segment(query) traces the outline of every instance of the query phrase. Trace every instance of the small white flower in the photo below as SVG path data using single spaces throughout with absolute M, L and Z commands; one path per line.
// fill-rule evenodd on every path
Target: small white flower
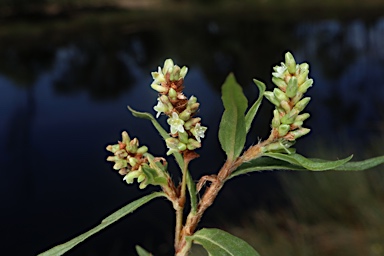
M 286 65 L 283 63 L 281 63 L 281 66 L 277 66 L 273 67 L 273 68 L 275 72 L 272 73 L 273 76 L 278 78 L 282 78 L 282 79 L 284 78 L 284 74 L 287 69 Z
M 185 132 L 183 125 L 184 125 L 184 121 L 183 120 L 179 118 L 178 114 L 175 112 L 173 112 L 171 117 L 167 120 L 168 123 L 171 127 L 171 132 L 172 134 L 176 134 L 178 132 Z
M 158 104 L 152 108 L 157 112 L 156 117 L 157 118 L 159 117 L 161 113 L 163 113 L 167 111 L 167 106 L 162 102 L 160 98 L 156 99 L 158 100 Z
M 191 130 L 192 133 L 195 137 L 198 142 L 201 142 L 201 139 L 199 138 L 204 138 L 205 136 L 205 134 L 204 134 L 207 129 L 207 127 L 201 126 L 200 123 L 197 123 L 195 127 L 192 129 Z

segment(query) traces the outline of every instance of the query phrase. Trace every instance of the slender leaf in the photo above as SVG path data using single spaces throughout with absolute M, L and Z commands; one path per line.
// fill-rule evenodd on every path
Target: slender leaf
M 138 255 L 139 256 L 152 256 L 154 255 L 150 253 L 141 247 L 142 246 L 136 245 L 136 247 L 135 248 Z
M 236 176 L 252 172 L 274 170 L 281 170 L 304 171 L 308 171 L 308 169 L 302 166 L 295 164 L 290 163 L 286 161 L 273 158 L 266 157 L 262 157 L 253 160 L 249 162 L 243 164 L 231 174 L 230 178 L 236 177 Z M 359 171 L 368 169 L 379 165 L 384 163 L 384 156 L 377 157 L 361 161 L 351 162 L 347 162 L 332 169 L 314 170 L 312 171 L 323 171 L 327 170 L 340 171 Z M 310 161 L 317 164 L 330 162 L 322 159 L 317 159 L 311 158 Z
M 143 197 L 132 202 L 110 215 L 106 218 L 102 220 L 100 224 L 88 231 L 78 236 L 63 244 L 58 245 L 38 255 L 41 256 L 53 256 L 62 255 L 86 239 L 110 225 L 117 221 L 128 214 L 132 212 L 141 206 L 147 203 L 153 199 L 162 196 L 167 196 L 162 192 L 156 192 L 149 195 Z
M 141 112 L 134 110 L 129 106 L 127 106 L 130 111 L 132 112 L 133 116 L 140 118 L 146 119 L 151 121 L 154 126 L 163 138 L 164 139 L 166 139 L 170 137 L 170 136 L 151 114 L 146 112 Z
M 284 161 L 272 158 L 266 157 L 261 157 L 252 160 L 248 162 L 244 163 L 240 166 L 231 174 L 230 178 L 231 178 L 244 174 L 252 172 L 262 171 L 281 170 L 292 170 L 303 171 L 308 170 L 304 168 L 304 167 L 292 164 L 289 163 Z
M 312 159 L 305 158 L 305 157 L 301 155 L 296 153 L 292 154 L 272 153 L 266 153 L 263 155 L 273 158 L 288 162 L 289 163 L 295 165 L 301 166 L 308 170 L 315 171 L 320 171 L 331 170 L 343 165 L 350 160 L 353 156 L 353 155 L 350 156 L 344 159 L 333 161 L 320 161 Z
M 335 168 L 335 170 L 342 171 L 359 171 L 369 169 L 384 163 L 384 156 L 379 156 L 377 157 L 376 157 L 368 159 L 362 161 L 348 162 L 342 165 Z M 324 160 L 315 159 L 318 161 L 322 161 Z
M 191 235 L 193 236 L 186 237 L 187 241 L 193 241 L 200 244 L 208 251 L 209 255 L 216 256 L 259 256 L 258 252 L 253 249 L 248 243 L 243 240 L 224 231 L 219 229 L 213 229 L 204 228 Z
M 245 116 L 246 129 L 246 133 L 248 133 L 250 129 L 251 125 L 258 110 L 261 104 L 266 87 L 264 83 L 255 79 L 254 78 L 254 83 L 255 83 L 259 90 L 259 97 L 248 111 L 246 115 Z
M 243 149 L 246 137 L 246 129 L 245 118 L 244 114 L 247 107 L 247 100 L 243 93 L 241 86 L 237 82 L 233 74 L 230 74 L 227 78 L 222 87 L 222 98 L 223 104 L 225 109 L 220 123 L 219 132 L 219 140 L 221 144 L 222 149 L 226 152 L 228 160 L 232 161 L 234 159 L 239 156 Z

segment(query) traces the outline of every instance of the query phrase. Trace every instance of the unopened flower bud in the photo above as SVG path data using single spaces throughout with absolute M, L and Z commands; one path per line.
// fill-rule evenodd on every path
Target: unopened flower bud
M 280 116 L 279 111 L 275 109 L 273 112 L 274 118 L 273 116 L 272 123 L 272 127 L 275 128 L 279 127 L 280 123 L 281 125 L 280 120 Z
M 116 145 L 108 145 L 106 148 L 106 150 L 111 152 L 114 153 L 119 150 L 120 150 L 120 145 L 118 144 L 114 144 Z
M 197 98 L 195 96 L 191 96 L 189 100 L 188 101 L 188 105 L 191 105 L 197 102 Z
M 279 101 L 275 96 L 273 92 L 269 91 L 266 91 L 265 90 L 264 95 L 270 102 L 276 106 L 280 106 L 280 102 Z
M 280 137 L 282 137 L 286 135 L 288 133 L 290 129 L 290 125 L 286 124 L 281 124 L 278 128 L 278 132 Z
M 283 109 L 284 109 L 285 113 L 289 113 L 291 111 L 291 107 L 288 102 L 284 100 L 285 101 L 281 101 L 280 104 Z
M 294 97 L 296 94 L 298 90 L 298 80 L 295 76 L 291 77 L 288 83 L 288 85 L 286 91 L 286 96 L 288 96 L 290 98 Z
M 148 147 L 146 146 L 142 146 L 138 148 L 136 153 L 139 154 L 143 154 L 147 153 L 148 149 Z
M 180 71 L 180 79 L 184 79 L 188 71 L 188 68 L 185 66 L 183 66 Z
M 285 64 L 289 73 L 293 75 L 294 74 L 296 73 L 296 62 L 293 56 L 290 52 L 287 52 L 285 55 Z
M 166 92 L 168 90 L 167 88 L 155 83 L 152 83 L 151 85 L 152 89 L 156 90 L 157 92 L 162 93 Z
M 126 175 L 128 173 L 128 169 L 127 168 L 123 168 L 121 169 L 117 172 L 121 175 Z
M 136 153 L 138 148 L 139 142 L 137 138 L 133 138 L 135 139 L 131 140 L 129 144 L 128 143 L 126 148 L 128 152 L 132 153 Z
M 172 59 L 166 59 L 164 63 L 163 70 L 162 69 L 164 76 L 167 73 L 171 72 L 172 69 L 174 65 L 174 63 Z
M 199 148 L 201 147 L 201 143 L 199 142 L 194 139 L 190 138 L 188 141 L 187 148 L 190 150 L 196 150 L 194 149 Z
M 192 118 L 186 122 L 184 124 L 185 129 L 188 130 L 189 130 L 194 126 L 201 121 L 201 118 L 197 117 L 196 118 Z
M 127 161 L 125 160 L 118 160 L 113 167 L 114 170 L 119 170 L 119 169 L 127 167 Z
M 180 132 L 178 133 L 179 139 L 180 141 L 186 144 L 188 143 L 188 136 L 187 132 Z
M 297 109 L 293 108 L 292 110 L 281 118 L 281 123 L 285 124 L 289 124 L 288 125 L 293 123 L 294 122 L 296 118 L 299 113 L 299 111 Z
M 282 90 L 284 91 L 287 86 L 287 85 L 283 79 L 275 77 L 272 77 L 272 82 L 278 87 Z
M 106 160 L 112 162 L 114 162 L 119 159 L 117 156 L 108 156 Z
M 295 122 L 299 121 L 303 121 L 309 118 L 310 116 L 310 114 L 308 113 L 305 113 L 298 115 L 295 120 Z
M 291 104 L 294 105 L 299 101 L 300 101 L 303 96 L 303 95 L 302 93 L 298 91 L 295 96 L 291 99 Z
M 292 141 L 297 139 L 309 133 L 310 131 L 310 129 L 306 128 L 300 128 L 298 129 L 290 132 L 284 137 L 287 139 Z
M 137 179 L 137 182 L 141 183 L 141 182 L 145 180 L 146 177 L 145 174 L 140 174 Z
M 141 184 L 140 182 L 139 189 L 145 189 L 146 188 L 148 184 L 147 184 L 143 182 Z
M 135 178 L 139 177 L 142 173 L 140 171 L 136 170 L 137 171 L 131 171 L 122 179 L 125 180 L 128 184 L 132 184 Z
M 304 62 L 305 63 L 301 63 L 299 66 L 301 71 L 308 70 L 309 70 L 309 64 Z
M 301 127 L 303 125 L 303 121 L 296 121 L 291 125 L 291 129 L 295 129 Z
M 287 96 L 284 92 L 277 88 L 276 87 L 273 91 L 274 94 L 278 101 L 289 101 L 288 97 Z
M 298 76 L 297 75 L 298 84 L 300 85 L 306 81 L 309 73 L 309 71 L 307 68 L 306 70 L 302 70 Z
M 128 160 L 129 164 L 133 167 L 138 163 L 138 159 L 137 159 L 134 157 L 132 157 L 128 156 Z
M 313 79 L 309 79 L 307 80 L 302 84 L 300 85 L 298 89 L 299 91 L 299 92 L 303 93 L 303 94 L 307 92 L 307 90 L 311 87 L 313 83 Z
M 126 150 L 125 149 L 121 149 L 117 151 L 113 154 L 119 158 L 122 158 L 120 159 L 127 157 L 128 154 Z
M 168 94 L 171 99 L 174 100 L 177 98 L 177 92 L 172 88 L 170 88 Z
M 184 110 L 184 111 L 179 114 L 179 118 L 184 121 L 186 121 L 190 119 L 191 115 L 191 110 L 187 108 Z
M 295 104 L 294 108 L 298 109 L 301 112 L 307 105 L 311 99 L 310 97 L 305 97 L 307 98 L 304 98 Z
M 130 138 L 127 132 L 125 131 L 123 131 L 122 134 L 122 142 L 126 144 L 128 144 L 130 142 Z
M 181 70 L 179 66 L 175 65 L 172 70 L 170 75 L 170 79 L 171 81 L 175 81 L 179 80 L 180 73 L 180 69 Z

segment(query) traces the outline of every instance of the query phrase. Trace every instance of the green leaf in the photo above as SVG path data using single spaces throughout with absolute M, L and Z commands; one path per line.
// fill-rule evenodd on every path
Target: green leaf
M 191 236 L 186 237 L 186 240 L 189 241 L 193 240 L 193 241 L 202 245 L 207 251 L 209 255 L 216 256 L 259 256 L 258 252 L 253 249 L 250 245 L 241 239 L 226 232 L 222 230 L 213 228 L 209 229 L 207 228 L 203 228 L 195 233 Z
M 146 119 L 151 121 L 154 126 L 163 138 L 164 139 L 166 139 L 170 137 L 168 133 L 163 128 L 151 114 L 146 112 L 141 112 L 133 110 L 130 106 L 127 106 L 130 111 L 132 112 L 133 116 L 140 118 Z
M 229 178 L 229 179 L 240 175 L 252 172 L 262 171 L 279 170 L 294 170 L 301 171 L 308 170 L 304 168 L 304 167 L 292 164 L 289 163 L 284 161 L 272 158 L 266 157 L 261 157 L 252 160 L 241 165 L 233 172 Z
M 376 157 L 368 159 L 362 161 L 348 162 L 342 165 L 335 168 L 335 170 L 342 171 L 359 171 L 369 169 L 384 163 L 384 156 L 379 156 L 377 157 Z M 322 161 L 324 160 L 315 159 L 318 161 Z
M 136 245 L 136 251 L 138 254 L 138 256 L 152 256 L 154 255 L 150 253 L 141 247 L 142 246 Z
M 295 153 L 291 154 L 273 153 L 265 153 L 264 156 L 266 156 L 284 161 L 285 161 L 291 164 L 301 166 L 308 170 L 315 171 L 320 171 L 331 170 L 336 168 L 344 164 L 349 161 L 354 156 L 352 155 L 344 159 L 333 161 L 320 161 L 312 159 L 305 158 L 305 157 L 299 154 Z
M 248 111 L 246 115 L 245 116 L 246 129 L 246 133 L 248 133 L 250 129 L 251 125 L 258 110 L 261 104 L 266 87 L 264 83 L 255 79 L 253 79 L 254 83 L 255 83 L 259 90 L 259 97 Z
M 291 163 L 285 160 L 289 159 L 282 160 L 276 159 L 278 158 L 261 157 L 242 164 L 242 165 L 231 174 L 230 178 L 232 178 L 244 174 L 252 172 L 274 170 L 283 170 L 302 171 L 306 171 L 310 170 L 305 167 L 298 165 L 296 161 L 292 160 L 291 159 Z M 361 161 L 351 162 L 346 162 L 334 168 L 328 169 L 317 169 L 311 171 L 323 171 L 327 170 L 338 171 L 359 171 L 368 169 L 379 165 L 384 163 L 384 156 L 377 157 Z M 334 164 L 335 161 L 331 162 L 321 159 L 316 159 L 312 158 L 310 159 L 306 159 L 317 165 L 324 163 L 328 165 L 330 163 Z M 345 161 L 345 159 L 340 161 Z
M 86 239 L 110 225 L 117 221 L 128 214 L 132 212 L 141 206 L 147 203 L 153 199 L 162 196 L 167 196 L 162 192 L 156 192 L 149 195 L 143 197 L 132 202 L 110 215 L 106 218 L 102 220 L 100 224 L 88 231 L 78 236 L 63 244 L 54 247 L 38 255 L 41 256 L 53 256 L 62 255 Z
M 222 99 L 224 107 L 224 112 L 220 123 L 219 132 L 219 140 L 222 148 L 225 152 L 229 161 L 231 161 L 238 157 L 242 151 L 245 143 L 246 135 L 246 129 L 245 118 L 244 114 L 247 107 L 247 100 L 243 93 L 241 86 L 237 83 L 233 74 L 231 73 L 227 78 L 222 87 Z
M 158 172 L 154 169 L 149 167 L 150 166 L 142 165 L 142 169 L 147 179 L 145 182 L 146 184 L 157 185 L 167 185 L 167 181 L 168 182 L 166 178 L 162 176 L 159 176 Z

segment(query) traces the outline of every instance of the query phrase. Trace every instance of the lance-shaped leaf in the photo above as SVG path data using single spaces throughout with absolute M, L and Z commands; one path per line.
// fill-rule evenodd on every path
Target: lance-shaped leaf
M 254 83 L 255 83 L 259 90 L 259 96 L 258 98 L 248 111 L 246 115 L 245 116 L 246 129 L 246 133 L 248 133 L 250 129 L 251 125 L 258 110 L 261 104 L 266 87 L 264 83 L 255 79 L 254 78 Z
M 348 162 L 335 168 L 334 170 L 341 171 L 359 171 L 369 169 L 384 163 L 384 156 L 380 156 L 376 157 L 360 161 L 350 162 Z M 322 162 L 325 160 L 319 159 L 312 159 L 315 161 Z
M 333 168 L 328 169 L 328 168 L 310 170 L 305 167 L 301 165 L 297 165 L 296 161 L 291 159 L 287 161 L 289 159 L 280 160 L 276 158 L 263 157 L 252 160 L 243 164 L 231 174 L 230 178 L 236 177 L 236 176 L 252 172 L 274 170 L 310 171 L 328 171 L 326 170 L 335 171 L 360 171 L 375 167 L 379 165 L 384 163 L 384 156 L 377 157 L 361 161 L 351 162 L 346 162 Z M 335 166 L 335 161 L 330 162 L 326 160 L 320 159 L 316 159 L 312 158 L 307 160 L 311 161 L 312 168 L 315 164 L 318 168 L 320 165 L 325 163 L 327 168 L 330 164 Z M 346 159 L 340 160 L 345 161 Z
M 163 176 L 159 176 L 159 173 L 154 169 L 146 165 L 142 165 L 142 170 L 146 177 L 146 179 L 145 184 L 158 185 L 167 185 L 167 179 Z
M 322 171 L 334 169 L 344 164 L 349 161 L 354 156 L 352 155 L 344 159 L 333 161 L 327 161 L 325 160 L 320 162 L 312 159 L 309 159 L 301 155 L 296 153 L 292 154 L 274 153 L 266 153 L 263 155 L 273 158 L 288 162 L 289 163 L 295 165 L 301 166 L 308 170 L 315 171 Z
M 128 109 L 132 112 L 133 116 L 140 118 L 146 119 L 151 121 L 154 126 L 163 138 L 166 139 L 170 137 L 169 135 L 151 114 L 146 112 L 141 112 L 134 110 L 129 106 L 128 105 Z
M 281 170 L 294 170 L 301 171 L 308 170 L 304 168 L 304 167 L 292 164 L 285 161 L 267 157 L 261 157 L 252 160 L 241 165 L 231 174 L 230 178 L 231 178 L 244 174 L 252 172 L 262 171 Z
M 222 149 L 226 152 L 228 160 L 231 161 L 240 155 L 243 149 L 246 137 L 246 133 L 245 116 L 244 114 L 247 107 L 247 100 L 243 93 L 241 86 L 237 82 L 233 74 L 230 74 L 227 78 L 222 87 L 222 99 L 224 107 L 224 112 L 220 123 L 219 132 L 219 139 Z
M 138 255 L 139 256 L 152 256 L 154 255 L 150 253 L 141 247 L 142 246 L 136 245 L 136 247 L 135 248 Z
M 63 244 L 54 247 L 38 255 L 41 256 L 62 255 L 86 239 L 110 225 L 117 221 L 128 214 L 132 212 L 141 206 L 147 203 L 153 199 L 162 196 L 166 196 L 166 194 L 162 192 L 155 192 L 151 194 L 143 197 L 132 202 L 110 215 L 106 218 L 102 220 L 100 224 L 88 231 L 78 236 Z
M 204 228 L 194 233 L 192 236 L 186 237 L 187 241 L 193 241 L 196 243 L 201 244 L 210 255 L 214 256 L 218 255 L 223 256 L 259 256 L 259 253 L 250 246 L 247 242 L 222 230 L 213 228 L 209 229 L 208 228 Z

